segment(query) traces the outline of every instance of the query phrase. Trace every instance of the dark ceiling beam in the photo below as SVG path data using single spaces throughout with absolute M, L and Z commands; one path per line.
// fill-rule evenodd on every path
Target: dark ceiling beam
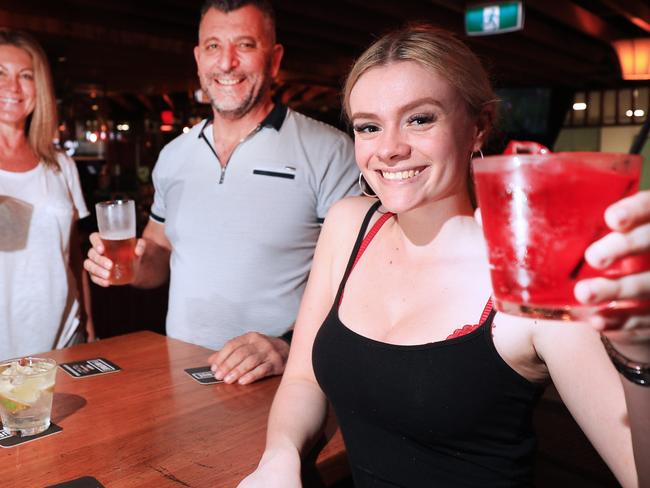
M 331 51 L 327 49 L 321 49 L 302 46 L 296 44 L 286 48 L 286 53 L 281 65 L 280 80 L 292 80 L 303 79 L 318 85 L 340 86 L 341 80 L 347 73 L 354 59 L 360 52 L 360 48 L 337 51 Z
M 554 27 L 547 22 L 531 16 L 525 19 L 522 34 L 526 37 L 537 42 L 542 46 L 546 46 L 550 49 L 567 54 L 575 59 L 595 63 L 603 62 L 603 52 L 601 40 L 590 40 L 572 30 L 560 26 Z
M 632 23 L 641 29 L 650 34 L 650 4 L 646 3 L 635 2 L 628 0 L 600 0 L 610 8 L 626 18 Z
M 287 37 L 292 36 L 306 42 L 310 39 L 313 41 L 322 41 L 319 47 L 323 50 L 329 50 L 332 44 L 342 47 L 357 46 L 362 46 L 366 44 L 368 40 L 368 36 L 360 30 L 354 30 L 342 29 L 334 24 L 328 24 L 324 22 L 313 21 L 305 18 L 285 15 L 277 18 L 278 41 L 282 43 L 287 43 Z
M 451 9 L 446 5 L 434 5 L 434 2 L 418 0 L 376 0 L 372 1 L 362 0 L 347 0 L 351 3 L 364 9 L 390 17 L 395 20 L 390 24 L 395 28 L 400 27 L 407 22 L 416 22 L 420 21 L 434 24 L 460 34 L 464 33 L 464 24 L 463 17 L 458 15 L 455 8 Z M 376 33 L 382 34 L 383 30 Z
M 171 36 L 179 39 L 195 42 L 197 28 L 199 8 L 176 7 L 175 11 L 172 7 L 165 8 L 162 2 L 158 2 L 152 7 L 147 7 L 143 1 L 131 2 L 127 3 L 122 0 L 105 0 L 101 1 L 85 0 L 57 0 L 55 11 L 51 0 L 1 0 L 2 8 L 9 11 L 37 17 L 50 17 L 63 19 L 67 22 L 95 25 L 105 25 L 114 26 L 122 30 L 158 36 Z
M 27 30 L 31 32 L 49 34 L 81 41 L 90 41 L 106 43 L 122 49 L 142 48 L 154 51 L 159 51 L 178 54 L 191 52 L 194 47 L 193 43 L 167 37 L 163 37 L 111 28 L 99 24 L 95 25 L 73 22 L 43 15 L 32 15 L 5 10 L 0 8 L 0 25 L 17 29 Z
M 594 68 L 593 64 L 584 60 L 544 46 L 528 39 L 521 32 L 494 36 L 474 37 L 466 40 L 472 46 L 482 46 L 490 50 L 489 56 L 496 59 L 507 58 L 511 60 L 515 59 L 522 64 L 536 64 L 540 71 L 557 71 L 565 75 L 589 71 Z
M 493 57 L 494 49 L 483 45 L 472 47 L 485 66 L 495 88 L 503 88 L 508 86 L 512 83 L 521 84 L 525 82 L 530 86 L 540 86 L 549 85 L 560 86 L 566 84 L 570 81 L 573 81 L 573 77 L 562 71 L 548 69 L 541 71 L 538 66 L 532 66 L 522 55 L 510 54 L 497 57 Z
M 311 2 L 291 0 L 273 0 L 273 5 L 276 11 L 278 22 L 286 18 L 290 20 L 297 15 L 303 18 L 303 23 L 310 25 L 327 24 L 338 30 L 343 29 L 353 32 L 371 32 L 379 25 L 389 25 L 395 21 L 392 17 L 369 10 L 369 4 L 361 7 L 345 2 Z
M 108 0 L 92 2 L 92 9 L 89 9 L 89 0 L 57 0 L 57 8 L 71 7 L 67 11 L 92 11 L 92 15 L 100 19 L 108 15 L 115 18 L 115 20 L 130 21 L 141 19 L 146 22 L 149 26 L 153 27 L 157 24 L 164 26 L 168 24 L 178 27 L 183 26 L 187 31 L 196 33 L 198 29 L 199 14 L 202 0 L 186 0 L 170 4 L 164 1 L 124 0 Z M 39 0 L 19 0 L 23 3 L 39 2 Z M 40 3 L 44 1 L 51 5 L 51 0 L 40 0 Z
M 606 42 L 625 37 L 624 33 L 591 12 L 568 0 L 526 0 L 526 8 L 530 8 L 571 28 L 591 37 L 599 39 Z

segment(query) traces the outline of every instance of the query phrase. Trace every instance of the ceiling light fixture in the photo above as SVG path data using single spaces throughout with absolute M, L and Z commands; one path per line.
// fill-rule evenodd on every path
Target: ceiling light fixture
M 650 37 L 646 38 L 638 38 L 619 40 L 612 42 L 613 46 L 616 50 L 621 68 L 623 79 L 628 80 L 650 80 Z

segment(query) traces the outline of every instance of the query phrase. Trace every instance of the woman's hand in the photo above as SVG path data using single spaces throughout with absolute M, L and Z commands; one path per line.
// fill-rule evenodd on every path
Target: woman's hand
M 589 246 L 585 253 L 585 259 L 590 266 L 597 269 L 605 269 L 620 258 L 627 258 L 620 267 L 624 275 L 616 279 L 598 278 L 583 280 L 577 283 L 574 292 L 577 299 L 584 304 L 594 304 L 618 300 L 638 300 L 644 302 L 643 306 L 634 308 L 630 313 L 622 313 L 614 309 L 610 311 L 605 310 L 590 321 L 598 330 L 604 330 L 613 342 L 622 343 L 645 343 L 650 355 L 650 285 L 650 191 L 643 191 L 612 204 L 605 212 L 605 220 L 612 232 Z
M 273 452 L 265 451 L 256 470 L 239 483 L 238 488 L 302 488 L 300 473 L 300 458 L 297 452 L 290 452 L 286 451 L 278 452 Z

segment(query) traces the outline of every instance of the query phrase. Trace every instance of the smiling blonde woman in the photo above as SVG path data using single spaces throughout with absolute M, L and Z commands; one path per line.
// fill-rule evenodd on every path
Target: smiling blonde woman
M 329 400 L 334 407 L 346 445 L 356 487 L 531 487 L 535 437 L 531 422 L 532 412 L 547 382 L 553 381 L 570 411 L 625 488 L 638 486 L 644 475 L 640 449 L 635 462 L 632 434 L 637 448 L 648 442 L 647 409 L 650 389 L 618 376 L 600 341 L 598 331 L 588 324 L 533 320 L 498 313 L 492 308 L 489 269 L 481 229 L 475 221 L 466 178 L 472 153 L 480 150 L 489 132 L 494 114 L 494 97 L 483 68 L 467 47 L 446 31 L 427 26 L 413 26 L 389 34 L 378 40 L 358 59 L 346 83 L 344 105 L 355 132 L 355 154 L 360 171 L 378 198 L 357 197 L 340 201 L 327 216 L 296 325 L 287 367 L 270 413 L 266 449 L 256 470 L 239 487 L 300 487 L 300 457 L 319 434 Z M 644 192 L 609 208 L 626 212 L 636 230 L 650 230 L 650 194 Z M 595 281 L 582 281 L 598 300 L 618 298 Z M 647 274 L 625 277 L 635 282 L 639 294 L 650 293 Z M 604 240 L 595 244 L 605 256 L 616 253 Z M 632 230 L 609 218 L 612 230 L 626 232 Z M 650 344 L 642 344 L 636 352 L 650 355 Z

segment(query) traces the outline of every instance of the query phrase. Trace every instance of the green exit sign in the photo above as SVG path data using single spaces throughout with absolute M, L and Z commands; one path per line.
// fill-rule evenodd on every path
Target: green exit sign
M 521 1 L 508 1 L 499 3 L 475 5 L 467 7 L 465 14 L 465 30 L 468 35 L 473 36 L 489 35 L 515 31 L 523 29 L 523 9 Z

